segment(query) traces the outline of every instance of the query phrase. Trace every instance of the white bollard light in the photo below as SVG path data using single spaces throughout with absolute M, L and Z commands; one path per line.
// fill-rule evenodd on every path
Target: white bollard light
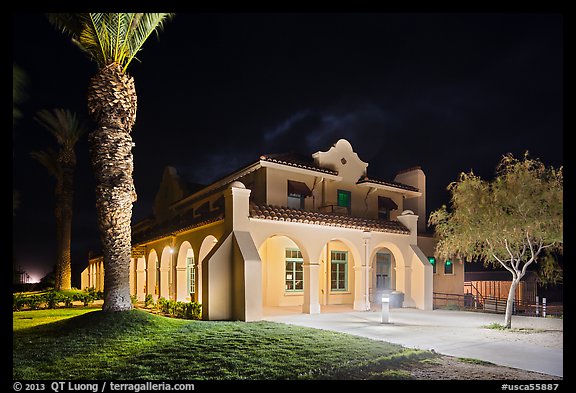
M 382 299 L 382 319 L 381 323 L 385 324 L 389 323 L 389 296 L 383 294 Z

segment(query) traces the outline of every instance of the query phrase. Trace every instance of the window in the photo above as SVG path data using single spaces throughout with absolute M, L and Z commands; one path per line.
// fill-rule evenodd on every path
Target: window
M 429 262 L 432 264 L 433 268 L 433 274 L 436 274 L 436 262 L 435 257 L 428 257 Z
M 160 294 L 160 261 L 158 260 L 156 260 L 156 283 L 155 290 L 156 290 L 155 294 L 158 295 Z
M 391 280 L 391 255 L 386 252 L 378 252 L 376 255 L 376 287 L 377 291 L 388 290 L 392 289 Z
M 288 189 L 287 207 L 297 209 L 304 209 L 305 205 L 305 198 L 312 195 L 311 191 L 305 183 L 296 181 L 288 180 L 288 184 L 287 191 Z
M 341 190 L 337 190 L 337 205 L 341 207 L 346 207 L 348 211 L 348 214 L 350 214 L 351 202 L 351 195 L 350 191 Z
M 347 291 L 348 287 L 348 253 L 345 251 L 331 251 L 331 291 Z
M 288 292 L 298 292 L 303 291 L 303 259 L 300 250 L 296 249 L 285 249 L 285 265 L 286 269 L 285 274 L 285 290 Z
M 304 204 L 305 200 L 303 196 L 294 194 L 288 194 L 287 207 L 295 209 L 304 209 Z
M 378 196 L 378 219 L 383 220 L 390 220 L 390 213 L 392 210 L 396 210 L 398 207 L 396 203 L 390 198 L 386 197 Z
M 454 274 L 453 271 L 453 265 L 452 261 L 448 260 L 446 260 L 444 266 L 444 274 L 446 275 L 450 275 Z
M 187 272 L 187 276 L 188 280 L 187 285 L 188 291 L 193 301 L 194 298 L 195 290 L 195 268 L 194 261 L 193 257 L 187 257 L 186 260 Z

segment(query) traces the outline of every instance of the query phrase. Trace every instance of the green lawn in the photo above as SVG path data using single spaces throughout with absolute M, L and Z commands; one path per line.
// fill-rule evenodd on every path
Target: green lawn
M 13 379 L 146 379 L 169 380 L 238 379 L 338 379 L 407 378 L 412 364 L 437 356 L 430 352 L 405 349 L 397 345 L 339 333 L 268 322 L 215 322 L 174 319 L 150 314 L 139 309 L 124 313 L 107 314 L 96 308 L 61 309 L 13 312 Z

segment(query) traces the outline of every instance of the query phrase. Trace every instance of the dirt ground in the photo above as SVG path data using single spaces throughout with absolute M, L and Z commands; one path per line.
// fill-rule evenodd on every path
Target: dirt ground
M 440 355 L 438 358 L 429 362 L 419 363 L 411 372 L 412 378 L 418 380 L 562 380 L 562 378 L 555 376 L 508 367 L 487 363 L 467 362 L 451 356 Z

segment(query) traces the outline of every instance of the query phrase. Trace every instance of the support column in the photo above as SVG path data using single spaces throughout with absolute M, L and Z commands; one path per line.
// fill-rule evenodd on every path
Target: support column
M 184 302 L 190 295 L 188 291 L 188 286 L 187 267 L 177 266 L 176 269 L 176 300 Z M 191 268 L 195 268 L 192 265 Z M 192 298 L 191 301 L 195 301 Z
M 361 255 L 360 265 L 354 267 L 355 275 L 355 286 L 354 305 L 353 303 L 354 310 L 361 311 L 366 311 L 370 310 L 369 291 L 369 285 L 370 281 L 369 279 L 370 263 L 369 259 L 370 253 L 370 247 L 371 233 L 367 231 L 363 233 L 363 249 Z
M 137 297 L 139 301 L 144 301 L 146 295 L 145 291 L 146 285 L 146 270 L 144 269 L 138 269 L 138 266 L 142 266 L 142 263 L 138 264 L 137 262 L 136 278 L 137 276 L 136 282 L 137 288 L 136 286 L 136 291 Z
M 135 275 L 137 259 L 131 256 L 130 260 L 129 279 L 130 295 L 132 295 L 136 294 L 136 273 Z
M 318 262 L 306 262 L 303 264 L 304 282 L 304 294 L 303 313 L 310 314 L 316 314 L 320 313 L 319 295 L 319 286 L 318 288 L 320 266 Z
M 169 277 L 170 271 L 169 267 L 162 267 L 161 265 L 160 272 L 160 292 L 159 297 L 165 297 L 163 298 L 168 299 L 170 298 Z
M 357 311 L 364 311 L 369 310 L 369 302 L 367 305 L 366 300 L 365 281 L 366 283 L 366 266 L 362 265 L 362 266 L 354 266 L 355 278 L 355 286 L 353 308 Z
M 99 282 L 98 289 L 99 291 L 103 291 L 104 289 L 104 277 L 105 273 L 104 269 L 104 265 L 103 261 L 101 262 L 99 262 L 100 271 L 99 272 Z

